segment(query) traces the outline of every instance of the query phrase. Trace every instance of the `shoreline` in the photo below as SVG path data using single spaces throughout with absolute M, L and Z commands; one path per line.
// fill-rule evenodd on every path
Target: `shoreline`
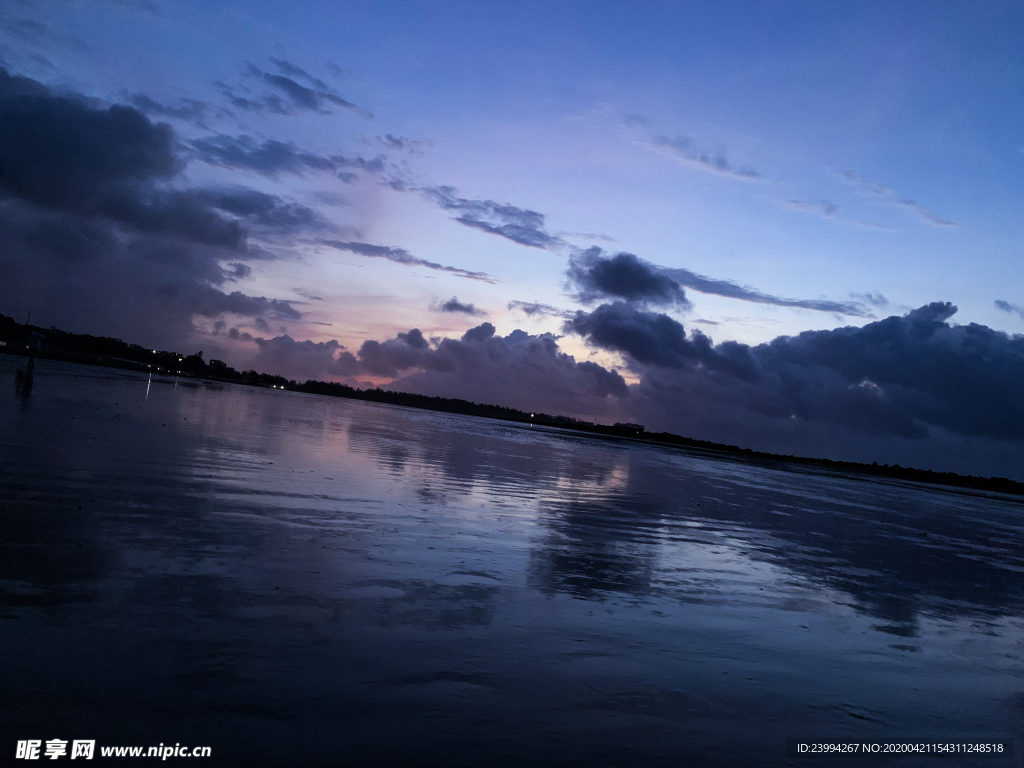
M 889 480 L 919 483 L 962 491 L 980 491 L 1024 498 L 1024 483 L 1001 477 L 980 477 L 906 467 L 863 463 L 762 452 L 733 445 L 704 441 L 664 432 L 655 433 L 624 426 L 607 426 L 561 416 L 528 413 L 501 406 L 473 403 L 468 401 L 375 389 L 360 390 L 333 382 L 306 381 L 303 385 L 280 377 L 257 374 L 260 380 L 246 381 L 245 376 L 229 369 L 234 376 L 219 376 L 208 371 L 201 375 L 170 371 L 153 364 L 68 348 L 52 348 L 36 353 L 35 358 L 206 381 L 300 392 L 309 394 L 486 418 L 502 421 L 561 429 L 605 440 L 638 442 L 649 445 L 690 449 L 733 460 L 752 461 L 785 471 L 798 472 L 817 470 L 870 481 Z M 0 347 L 0 351 L 14 357 L 29 359 L 29 354 L 8 347 Z M 263 378 L 282 383 L 263 383 Z

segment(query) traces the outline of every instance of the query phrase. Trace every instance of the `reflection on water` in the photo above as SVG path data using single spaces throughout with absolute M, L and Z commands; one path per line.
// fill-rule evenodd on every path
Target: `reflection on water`
M 15 394 L 21 404 L 22 409 L 26 408 L 31 395 L 33 384 L 34 358 L 30 357 L 25 365 L 24 369 L 19 369 L 15 374 Z
M 786 737 L 905 740 L 1023 736 L 1024 541 L 1021 503 L 1014 499 L 762 467 L 690 452 L 605 442 L 555 430 L 289 393 L 39 362 L 29 408 L 18 358 L 1 357 L 0 418 L 0 646 L 4 664 L 4 738 L 93 738 L 107 744 L 210 743 L 220 765 L 359 764 L 785 765 Z

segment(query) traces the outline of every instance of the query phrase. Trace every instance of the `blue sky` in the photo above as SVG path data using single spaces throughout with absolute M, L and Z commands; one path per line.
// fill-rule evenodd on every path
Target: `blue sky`
M 218 262 L 244 264 L 229 278 L 213 277 L 215 290 L 289 303 L 288 313 L 186 311 L 174 322 L 101 311 L 87 301 L 62 301 L 54 279 L 1 297 L 5 314 L 20 314 L 32 306 L 41 323 L 206 351 L 242 367 L 257 361 L 289 376 L 316 372 L 268 355 L 271 338 L 339 345 L 352 352 L 416 328 L 435 344 L 488 321 L 502 337 L 520 328 L 532 337 L 556 335 L 560 351 L 617 371 L 634 386 L 646 373 L 629 351 L 565 329 L 566 317 L 592 309 L 566 274 L 570 262 L 596 245 L 601 259 L 623 251 L 679 283 L 687 299 L 658 311 L 714 340 L 756 345 L 804 331 L 861 326 L 938 301 L 958 306 L 949 325 L 979 324 L 1011 336 L 1024 330 L 1021 258 L 1024 163 L 1024 8 L 1012 2 L 489 3 L 53 1 L 6 3 L 0 13 L 0 65 L 59 94 L 72 94 L 99 110 L 123 103 L 171 126 L 181 167 L 165 188 L 257 190 L 320 222 L 301 230 L 249 225 L 247 250 Z M 288 167 L 226 161 L 226 148 L 266 149 L 269 141 L 309 161 Z M 389 380 L 369 370 L 337 367 L 316 377 L 379 383 Z M 707 290 L 694 275 L 747 290 L 741 301 L 732 288 Z M 464 311 L 440 311 L 455 296 Z M 392 250 L 367 259 L 366 245 Z M 336 245 L 361 243 L 362 254 Z

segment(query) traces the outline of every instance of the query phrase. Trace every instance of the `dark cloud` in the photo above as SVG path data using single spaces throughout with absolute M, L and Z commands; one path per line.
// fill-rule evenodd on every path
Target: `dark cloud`
M 518 310 L 530 317 L 545 316 L 559 317 L 565 319 L 569 319 L 575 316 L 575 312 L 558 308 L 553 306 L 541 303 L 513 300 L 508 303 L 507 308 L 510 310 Z
M 566 330 L 579 334 L 594 346 L 625 355 L 643 376 L 639 392 L 678 420 L 713 431 L 715 419 L 721 436 L 724 426 L 740 432 L 745 419 L 773 420 L 777 434 L 792 430 L 791 421 L 814 422 L 868 435 L 921 439 L 937 428 L 960 436 L 1019 441 L 1024 432 L 1024 337 L 1011 337 L 980 325 L 954 326 L 946 322 L 957 310 L 949 303 L 932 303 L 900 317 L 894 316 L 859 328 L 849 327 L 828 331 L 811 331 L 752 347 L 731 341 L 715 345 L 698 330 L 687 335 L 682 325 L 669 316 L 640 310 L 618 301 L 567 321 Z
M 616 407 L 615 402 L 628 397 L 628 390 L 621 376 L 592 362 L 577 363 L 572 357 L 560 351 L 555 338 L 549 335 L 533 336 L 518 330 L 505 337 L 498 336 L 490 323 L 485 323 L 466 332 L 461 339 L 443 339 L 435 346 L 428 345 L 416 330 L 385 343 L 365 342 L 358 355 L 367 371 L 376 375 L 392 376 L 410 369 L 420 369 L 396 380 L 389 387 L 397 390 L 465 399 L 476 402 L 494 402 L 527 410 L 541 410 L 578 414 L 594 414 Z
M 257 352 L 251 363 L 258 369 L 300 380 L 336 377 L 374 377 L 394 379 L 386 388 L 434 396 L 453 397 L 481 403 L 498 403 L 519 409 L 582 415 L 590 418 L 601 413 L 617 416 L 623 402 L 629 400 L 629 391 L 620 374 L 589 361 L 579 362 L 559 350 L 556 338 L 548 334 L 536 336 L 517 330 L 502 338 L 491 323 L 484 323 L 467 331 L 461 338 L 428 341 L 417 328 L 385 341 L 367 340 L 354 355 L 333 340 L 328 342 L 297 341 L 286 335 L 264 340 L 230 328 L 229 339 L 256 344 Z
M 325 102 L 347 109 L 360 110 L 355 104 L 333 94 L 320 92 L 306 87 L 287 77 L 268 73 L 261 73 L 262 79 L 285 95 L 289 102 L 290 112 L 295 111 L 312 111 L 330 114 L 330 110 L 325 108 Z
M 300 381 L 311 379 L 322 379 L 344 366 L 344 362 L 352 358 L 351 354 L 343 352 L 344 347 L 334 339 L 326 342 L 298 341 L 287 335 L 267 339 L 258 337 L 251 340 L 257 345 L 258 351 L 249 364 L 257 370 L 274 375 L 280 375 Z M 343 360 L 340 364 L 339 357 Z
M 268 315 L 276 319 L 301 319 L 302 315 L 289 302 L 263 297 L 252 297 L 237 291 L 226 295 L 210 287 L 208 290 L 198 292 L 198 298 L 193 303 L 192 309 L 195 313 L 209 317 L 214 317 L 222 313 L 227 312 L 255 318 L 262 323 L 260 315 Z
M 0 70 L 0 272 L 0 304 L 9 308 L 32 308 L 39 320 L 76 330 L 119 334 L 153 344 L 179 344 L 192 335 L 191 316 L 216 317 L 219 313 L 297 318 L 300 314 L 286 302 L 219 290 L 224 284 L 247 275 L 245 261 L 263 253 L 249 240 L 254 232 L 294 231 L 308 214 L 302 209 L 272 196 L 240 189 L 222 190 L 180 188 L 184 159 L 175 154 L 178 144 L 170 126 L 154 123 L 138 110 L 124 105 L 103 106 L 74 94 L 53 92 L 35 81 Z
M 852 316 L 867 317 L 871 314 L 862 304 L 855 302 L 842 302 L 819 299 L 789 299 L 766 294 L 751 288 L 741 286 L 731 281 L 709 278 L 681 268 L 660 268 L 663 274 L 677 281 L 680 285 L 702 293 L 721 296 L 761 304 L 808 309 Z
M 246 224 L 254 229 L 260 229 L 277 234 L 291 234 L 303 230 L 312 231 L 328 230 L 332 227 L 310 208 L 294 201 L 287 201 L 277 196 L 238 186 L 196 190 L 193 194 L 201 201 L 215 208 L 245 220 Z
M 699 331 L 694 331 L 688 339 L 684 328 L 679 322 L 667 315 L 644 310 L 622 301 L 602 305 L 590 313 L 579 312 L 565 324 L 565 331 L 578 334 L 597 347 L 626 354 L 639 364 L 675 368 L 682 368 L 718 364 L 720 359 L 715 354 L 709 339 Z
M 487 313 L 482 310 L 475 308 L 473 304 L 465 304 L 458 301 L 457 297 L 453 297 L 449 300 L 436 305 L 432 305 L 430 308 L 436 311 L 448 313 L 459 313 L 471 316 L 486 316 Z
M 839 175 L 863 196 L 878 199 L 888 204 L 905 210 L 931 226 L 942 228 L 958 228 L 960 224 L 949 220 L 909 199 L 901 197 L 892 187 L 886 185 L 868 181 L 862 178 L 853 171 L 848 170 Z
M 691 306 L 681 287 L 693 289 L 699 292 L 757 303 L 822 311 L 854 316 L 870 316 L 870 312 L 861 303 L 824 300 L 788 299 L 770 295 L 727 281 L 705 277 L 685 269 L 663 267 L 649 263 L 630 253 L 620 253 L 608 258 L 600 247 L 593 246 L 585 251 L 570 258 L 568 273 L 570 284 L 579 289 L 579 298 L 587 303 L 604 298 L 619 298 L 629 301 L 653 304 L 674 304 L 682 309 Z
M 998 310 L 1011 314 L 1016 314 L 1020 319 L 1024 320 L 1024 306 L 1017 305 L 1004 300 L 995 300 L 994 304 Z
M 545 216 L 538 212 L 504 203 L 481 199 L 471 199 L 459 197 L 456 188 L 448 186 L 423 187 L 419 190 L 423 195 L 443 209 L 459 213 L 454 219 L 466 226 L 503 237 L 519 244 L 544 249 L 549 249 L 564 245 L 564 241 L 548 233 L 545 228 Z
M 314 88 L 322 92 L 332 92 L 331 87 L 323 80 L 315 77 L 305 70 L 286 60 L 270 57 L 270 60 L 282 74 L 290 77 L 302 79 L 306 81 Z
M 362 158 L 337 155 L 320 155 L 299 149 L 293 143 L 267 139 L 261 142 L 248 135 L 230 136 L 222 134 L 189 142 L 195 157 L 208 164 L 235 169 L 250 170 L 272 178 L 280 174 L 302 175 L 308 172 L 335 172 L 342 181 L 354 181 L 356 176 L 344 169 L 360 170 L 373 174 L 381 174 L 384 169 L 384 160 L 380 157 L 368 160 Z
M 35 81 L 0 70 L 0 96 L 3 121 L 0 125 L 0 150 L 3 154 L 3 172 L 0 183 L 7 194 L 48 207 L 73 207 L 77 209 L 95 205 L 85 193 L 103 192 L 105 198 L 152 180 L 169 180 L 181 170 L 181 163 L 174 153 L 173 134 L 169 126 L 153 124 L 137 110 L 116 105 L 105 109 L 90 107 L 84 100 L 68 95 L 56 95 Z
M 358 242 L 346 242 L 335 240 L 320 239 L 317 243 L 345 251 L 372 258 L 382 258 L 400 264 L 408 266 L 420 266 L 433 270 L 446 272 L 465 278 L 491 283 L 496 282 L 496 278 L 486 273 L 470 271 L 458 268 L 443 265 L 413 256 L 406 250 L 398 247 L 384 246 Z
M 460 339 L 427 340 L 417 328 L 385 341 L 367 340 L 355 356 L 334 340 L 326 342 L 297 341 L 286 335 L 265 339 L 231 328 L 227 336 L 232 340 L 256 344 L 257 352 L 246 365 L 299 380 L 367 376 L 395 379 L 387 388 L 409 392 L 462 398 L 481 403 L 500 403 L 520 408 L 582 414 L 616 412 L 617 404 L 630 396 L 622 376 L 591 362 L 579 363 L 559 350 L 555 338 L 547 334 L 535 337 L 518 330 L 505 337 L 498 336 L 491 324 L 485 323 L 466 332 Z
M 239 332 L 238 327 L 231 327 L 228 332 L 228 337 L 234 340 L 249 341 L 253 341 L 253 336 L 246 332 Z
M 287 116 L 292 116 L 305 113 L 332 114 L 332 106 L 353 111 L 367 118 L 372 117 L 371 113 L 342 97 L 324 82 L 293 64 L 281 59 L 271 59 L 281 74 L 270 73 L 250 64 L 244 73 L 247 79 L 256 81 L 265 87 L 261 93 L 252 93 L 249 88 L 237 89 L 222 82 L 216 83 L 232 106 L 243 111 L 267 112 Z M 305 86 L 296 81 L 295 76 L 306 81 L 313 87 Z
M 618 372 L 589 361 L 580 363 L 560 350 L 556 336 L 532 336 L 519 329 L 502 338 L 490 322 L 474 327 L 458 339 L 428 339 L 416 328 L 387 341 L 366 341 L 354 355 L 334 343 L 297 342 L 287 336 L 260 340 L 232 328 L 227 336 L 256 343 L 264 369 L 294 378 L 371 377 L 391 379 L 390 389 L 593 418 L 644 423 L 650 428 L 771 451 L 913 465 L 1020 477 L 1024 406 L 1018 395 L 1024 385 L 1024 337 L 1010 337 L 979 325 L 951 326 L 952 304 L 936 303 L 859 328 L 813 331 L 755 346 L 731 342 L 715 344 L 701 332 L 687 332 L 677 320 L 621 301 L 576 314 L 565 326 L 597 348 L 622 355 L 640 380 L 629 388 Z
M 609 258 L 603 257 L 601 249 L 595 246 L 570 258 L 568 272 L 569 285 L 578 291 L 577 298 L 584 303 L 592 303 L 598 300 L 613 298 L 623 299 L 628 302 L 656 306 L 674 306 L 681 309 L 687 309 L 691 306 L 678 282 L 664 274 L 656 267 L 629 253 L 619 253 Z

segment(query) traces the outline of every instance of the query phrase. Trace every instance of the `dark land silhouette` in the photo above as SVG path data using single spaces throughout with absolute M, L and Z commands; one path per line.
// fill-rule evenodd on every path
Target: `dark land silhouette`
M 738 446 L 690 438 L 666 432 L 650 432 L 636 424 L 605 425 L 565 416 L 523 411 L 503 406 L 373 388 L 359 389 L 341 383 L 309 380 L 303 383 L 254 370 L 238 371 L 219 360 L 204 360 L 202 351 L 188 355 L 172 351 L 154 350 L 115 338 L 72 333 L 52 327 L 47 329 L 19 322 L 0 313 L 0 352 L 29 357 L 29 392 L 31 387 L 31 363 L 34 358 L 48 359 L 300 392 L 575 430 L 605 439 L 632 439 L 649 443 L 703 450 L 743 460 L 765 461 L 795 471 L 807 468 L 823 469 L 881 479 L 892 479 L 1019 495 L 1024 495 L 1024 484 L 1004 477 L 980 477 L 891 465 L 870 464 L 760 452 Z

